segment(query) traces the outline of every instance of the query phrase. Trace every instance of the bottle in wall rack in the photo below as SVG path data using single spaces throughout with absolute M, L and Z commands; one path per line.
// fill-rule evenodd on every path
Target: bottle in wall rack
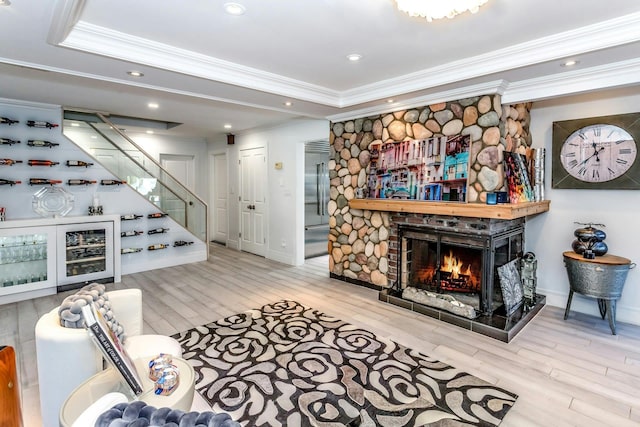
M 174 242 L 174 247 L 188 246 L 193 244 L 195 242 L 191 241 L 189 241 L 179 240 Z
M 147 218 L 148 217 L 150 219 L 157 218 L 161 218 L 169 215 L 166 213 L 158 212 L 156 213 L 148 214 Z
M 150 230 L 148 232 L 149 235 L 156 234 L 160 234 L 165 233 L 170 230 L 168 229 L 170 228 L 158 228 Z
M 100 181 L 100 185 L 106 186 L 110 186 L 117 185 L 126 184 L 127 182 L 123 180 L 104 179 Z
M 148 248 L 149 251 L 165 249 L 169 247 L 171 245 L 165 244 L 152 244 L 154 245 L 149 245 Z
M 28 146 L 37 147 L 46 147 L 51 148 L 55 146 L 59 146 L 61 144 L 43 140 L 28 140 L 27 144 Z
M 30 178 L 29 181 L 29 185 L 50 185 L 61 184 L 63 180 L 57 180 L 41 178 Z
M 18 140 L 14 140 L 7 138 L 0 138 L 0 145 L 11 145 L 18 144 L 21 142 Z
M 78 179 L 71 179 L 67 180 L 67 185 L 73 186 L 82 185 L 88 185 L 97 183 L 98 182 L 94 180 Z
M 121 232 L 121 237 L 128 237 L 137 236 L 143 234 L 143 231 L 131 230 L 129 231 L 125 231 Z
M 21 181 L 12 180 L 4 179 L 0 179 L 0 185 L 8 185 L 12 186 L 14 185 L 21 184 Z
M 54 166 L 59 164 L 59 162 L 57 162 L 49 160 L 39 160 L 32 159 L 28 160 L 28 165 L 31 166 Z
M 126 254 L 142 252 L 143 248 L 122 248 L 121 250 L 121 254 Z
M 18 163 L 23 163 L 23 161 L 22 160 L 4 159 L 0 159 L 0 165 L 6 165 L 11 166 Z
M 15 124 L 20 122 L 18 120 L 14 120 L 6 117 L 0 117 L 0 124 L 5 124 L 10 125 Z
M 88 167 L 93 165 L 93 163 L 77 160 L 67 160 L 66 162 L 66 166 L 71 167 Z
M 121 215 L 121 217 L 120 217 L 122 221 L 127 220 L 136 220 L 140 218 L 142 218 L 143 215 L 131 214 L 127 214 L 125 215 Z
M 28 127 L 43 128 L 53 129 L 59 126 L 60 125 L 52 123 L 45 121 L 41 121 L 29 120 L 25 123 Z

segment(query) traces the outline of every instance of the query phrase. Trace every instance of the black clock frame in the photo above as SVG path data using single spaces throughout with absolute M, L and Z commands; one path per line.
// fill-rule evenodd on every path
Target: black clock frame
M 640 141 L 640 113 L 621 114 L 578 119 L 553 122 L 552 133 L 552 188 L 557 189 L 613 189 L 636 190 L 640 189 Z M 639 150 L 638 154 L 631 168 L 624 174 L 610 181 L 596 183 L 581 181 L 570 175 L 564 168 L 560 160 L 561 151 L 563 144 L 568 137 L 576 131 L 584 127 L 598 124 L 615 125 L 625 130 L 631 135 Z

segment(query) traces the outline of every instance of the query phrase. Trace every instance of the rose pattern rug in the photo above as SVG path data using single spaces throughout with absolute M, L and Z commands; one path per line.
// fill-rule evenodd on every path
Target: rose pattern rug
M 460 370 L 387 339 L 296 302 L 286 300 L 270 304 L 174 335 L 182 345 L 184 358 L 190 362 L 196 371 L 196 389 L 211 405 L 215 412 L 225 412 L 245 426 L 479 426 L 497 426 L 517 399 L 516 395 Z

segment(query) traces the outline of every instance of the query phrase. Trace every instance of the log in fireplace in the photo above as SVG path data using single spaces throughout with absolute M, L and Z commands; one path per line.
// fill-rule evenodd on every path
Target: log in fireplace
M 398 213 L 392 217 L 390 255 L 392 259 L 389 278 L 393 286 L 381 293 L 380 299 L 508 342 L 535 314 L 544 304 L 544 297 L 540 295 L 532 305 L 523 307 L 508 317 L 505 312 L 497 268 L 517 258 L 524 251 L 524 218 L 507 220 Z

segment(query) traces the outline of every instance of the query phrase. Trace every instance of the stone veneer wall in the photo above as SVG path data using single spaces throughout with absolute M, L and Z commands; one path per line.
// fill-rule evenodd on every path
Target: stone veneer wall
M 531 145 L 529 130 L 531 103 L 503 106 L 500 95 L 487 95 L 454 101 L 440 103 L 418 108 L 331 124 L 330 140 L 331 150 L 329 165 L 330 183 L 330 200 L 328 206 L 330 231 L 328 246 L 330 257 L 330 272 L 336 275 L 384 287 L 390 286 L 389 273 L 389 236 L 392 225 L 389 213 L 350 209 L 347 202 L 354 198 L 357 190 L 366 188 L 370 156 L 369 148 L 373 144 L 462 134 L 471 136 L 470 169 L 467 199 L 469 203 L 485 203 L 487 192 L 505 190 L 504 174 L 502 163 L 504 151 L 517 151 L 524 154 Z

